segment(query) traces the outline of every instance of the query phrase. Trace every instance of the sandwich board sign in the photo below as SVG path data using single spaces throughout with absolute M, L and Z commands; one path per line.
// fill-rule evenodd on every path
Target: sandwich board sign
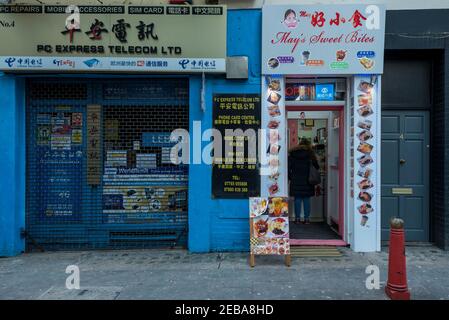
M 285 262 L 288 267 L 291 263 L 289 236 L 288 198 L 289 197 L 253 197 L 249 199 L 250 213 L 250 264 L 253 268 L 255 264 L 255 255 L 278 255 L 285 256 Z

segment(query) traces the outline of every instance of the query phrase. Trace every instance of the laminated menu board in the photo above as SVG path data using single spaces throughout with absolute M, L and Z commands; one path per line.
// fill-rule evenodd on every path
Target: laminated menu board
M 246 198 L 260 195 L 260 178 L 257 158 L 258 152 L 257 137 L 261 122 L 261 109 L 260 105 L 261 101 L 260 94 L 214 94 L 213 99 L 213 128 L 222 135 L 214 138 L 214 149 L 212 179 L 212 196 L 215 198 Z M 216 142 L 221 141 L 221 148 Z
M 251 266 L 254 266 L 254 255 L 281 255 L 286 257 L 286 264 L 290 266 L 290 252 L 289 229 L 288 204 L 288 197 L 254 197 L 249 199 L 250 225 L 250 242 Z

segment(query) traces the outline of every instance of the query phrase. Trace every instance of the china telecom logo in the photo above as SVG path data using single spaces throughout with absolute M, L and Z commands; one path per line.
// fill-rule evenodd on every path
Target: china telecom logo
M 180 60 L 179 63 L 182 68 L 182 69 L 186 69 L 188 62 L 189 64 L 189 59 L 182 59 L 184 60 Z
M 16 58 L 10 57 L 6 59 L 5 58 L 5 62 L 10 68 L 14 66 L 13 65 L 16 60 Z

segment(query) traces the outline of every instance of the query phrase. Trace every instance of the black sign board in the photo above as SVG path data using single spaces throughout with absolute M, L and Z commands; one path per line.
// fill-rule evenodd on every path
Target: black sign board
M 258 151 L 257 138 L 261 123 L 261 111 L 260 94 L 214 94 L 213 99 L 213 128 L 217 130 L 221 133 L 221 155 L 218 146 L 214 141 L 214 153 L 212 179 L 212 194 L 213 198 L 246 198 L 259 196 L 260 192 L 260 178 L 258 164 Z

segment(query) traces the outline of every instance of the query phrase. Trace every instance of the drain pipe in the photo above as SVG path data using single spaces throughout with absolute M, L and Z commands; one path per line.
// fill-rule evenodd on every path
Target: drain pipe
M 206 103 L 205 99 L 206 85 L 206 79 L 204 71 L 202 74 L 202 79 L 201 94 L 201 98 L 200 103 L 201 109 L 203 113 L 206 111 Z

